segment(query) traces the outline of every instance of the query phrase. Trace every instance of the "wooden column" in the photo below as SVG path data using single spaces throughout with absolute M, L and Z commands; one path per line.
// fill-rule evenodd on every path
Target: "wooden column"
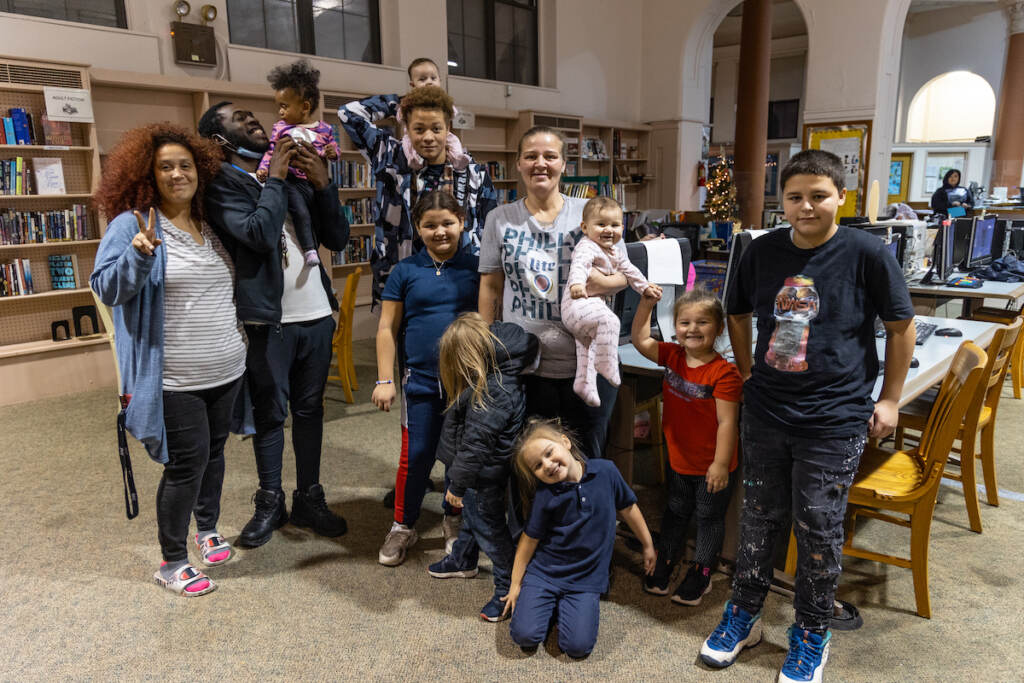
M 764 202 L 765 164 L 766 157 L 771 45 L 772 0 L 745 0 L 743 5 L 736 120 L 734 177 L 741 220 L 744 228 L 760 227 Z
M 1009 14 L 1011 22 L 1011 31 L 997 113 L 991 182 L 991 187 L 1004 186 L 1009 187 L 1011 195 L 1015 194 L 1013 187 L 1020 186 L 1024 156 L 1024 84 L 1024 0 L 1003 0 L 1003 4 Z

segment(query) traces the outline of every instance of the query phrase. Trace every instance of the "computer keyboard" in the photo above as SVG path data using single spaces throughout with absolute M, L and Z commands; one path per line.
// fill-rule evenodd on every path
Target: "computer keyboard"
M 924 344 L 935 332 L 938 326 L 936 324 L 927 322 L 915 317 L 915 328 L 916 332 L 915 345 L 919 346 Z M 886 336 L 884 326 L 880 319 L 876 318 L 875 329 L 877 338 L 883 338 Z
M 931 337 L 938 327 L 936 324 L 920 320 L 915 318 L 915 326 L 916 334 L 915 345 L 921 346 Z

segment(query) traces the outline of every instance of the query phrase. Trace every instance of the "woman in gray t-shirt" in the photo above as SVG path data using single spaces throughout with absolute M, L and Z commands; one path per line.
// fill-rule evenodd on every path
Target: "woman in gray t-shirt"
M 599 378 L 600 407 L 589 407 L 572 391 L 576 364 L 574 338 L 560 322 L 560 300 L 568 275 L 573 247 L 581 238 L 582 209 L 587 200 L 567 197 L 559 192 L 559 182 L 565 167 L 565 142 L 556 130 L 539 126 L 527 131 L 519 141 L 517 167 L 526 187 L 526 198 L 496 208 L 488 214 L 481 242 L 480 263 L 481 280 L 479 311 L 488 322 L 498 319 L 516 323 L 540 339 L 539 366 L 525 381 L 528 415 L 559 418 L 576 433 L 587 457 L 602 457 L 608 424 L 618 390 Z M 610 295 L 626 286 L 624 275 L 603 276 L 595 269 L 587 285 L 589 295 Z

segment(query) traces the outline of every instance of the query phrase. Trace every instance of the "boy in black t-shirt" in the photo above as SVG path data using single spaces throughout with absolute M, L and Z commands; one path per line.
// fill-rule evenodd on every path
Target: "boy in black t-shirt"
M 820 681 L 829 648 L 831 619 L 844 538 L 843 521 L 848 495 L 867 437 L 884 437 L 894 430 L 898 417 L 898 402 L 914 348 L 913 307 L 900 267 L 881 239 L 859 230 L 835 225 L 835 215 L 845 200 L 844 167 L 835 154 L 809 149 L 794 156 L 782 172 L 784 211 L 792 229 L 774 231 L 754 241 L 741 260 L 736 283 L 729 291 L 728 326 L 737 367 L 744 378 L 744 412 L 741 426 L 745 495 L 732 598 L 727 602 L 721 623 L 702 645 L 701 660 L 714 667 L 729 666 L 743 648 L 755 645 L 761 640 L 760 611 L 773 577 L 774 547 L 791 515 L 798 551 L 794 604 L 797 619 L 789 631 L 789 652 L 778 681 Z M 880 315 L 887 331 L 885 374 L 877 403 L 870 396 L 878 373 L 873 322 Z M 752 360 L 752 313 L 758 318 L 757 348 Z

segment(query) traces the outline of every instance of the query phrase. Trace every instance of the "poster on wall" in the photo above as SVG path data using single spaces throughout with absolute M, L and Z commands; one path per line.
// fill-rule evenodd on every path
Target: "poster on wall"
M 863 215 L 866 182 L 868 175 L 868 155 L 870 144 L 871 121 L 864 121 L 805 124 L 803 132 L 803 149 L 820 149 L 837 155 L 843 163 L 844 171 L 844 180 L 847 192 L 846 202 L 839 209 L 836 217 Z

